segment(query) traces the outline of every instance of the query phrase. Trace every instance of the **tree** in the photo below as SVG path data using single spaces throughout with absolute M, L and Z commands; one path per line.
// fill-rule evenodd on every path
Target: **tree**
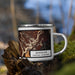
M 73 26 L 71 35 L 69 36 L 69 40 L 72 40 L 70 41 L 75 40 L 75 13 L 74 15 L 74 26 Z
M 17 40 L 18 35 L 17 34 L 17 25 L 15 15 L 15 9 L 14 4 L 14 0 L 10 0 L 10 8 L 12 16 L 12 20 L 13 28 L 14 36 Z

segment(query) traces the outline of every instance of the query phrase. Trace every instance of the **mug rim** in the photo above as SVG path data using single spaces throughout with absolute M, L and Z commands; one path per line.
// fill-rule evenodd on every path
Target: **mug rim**
M 20 24 L 22 25 L 18 25 L 18 27 L 53 27 L 55 25 L 51 24 Z

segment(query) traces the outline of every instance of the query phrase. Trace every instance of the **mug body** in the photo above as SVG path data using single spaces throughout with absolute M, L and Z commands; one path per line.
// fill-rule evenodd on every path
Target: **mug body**
M 53 24 L 24 24 L 26 25 L 22 25 L 18 26 L 18 31 L 19 45 L 20 57 L 18 58 L 25 59 L 29 59 L 27 60 L 35 62 L 38 61 L 45 61 L 53 59 L 53 54 L 54 56 L 53 52 L 54 54 L 53 43 Z

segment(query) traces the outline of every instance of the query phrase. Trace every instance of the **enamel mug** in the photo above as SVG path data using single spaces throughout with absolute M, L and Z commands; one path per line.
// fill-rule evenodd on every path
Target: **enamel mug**
M 67 46 L 67 40 L 65 35 L 60 33 L 54 33 L 53 30 L 53 26 L 54 28 L 53 24 L 24 24 L 26 25 L 22 25 L 18 26 L 18 31 L 19 45 L 20 57 L 18 58 L 23 59 L 28 59 L 28 60 L 33 62 L 40 61 L 45 61 L 52 60 L 54 57 L 55 56 L 60 54 L 65 51 L 65 50 Z M 56 53 L 54 53 L 54 40 L 53 42 L 54 38 L 53 40 L 54 35 L 57 36 L 62 36 L 64 39 L 65 43 L 63 49 Z

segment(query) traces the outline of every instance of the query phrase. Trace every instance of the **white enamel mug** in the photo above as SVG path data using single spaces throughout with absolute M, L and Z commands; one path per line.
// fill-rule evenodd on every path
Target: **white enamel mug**
M 19 48 L 21 55 L 19 58 L 22 59 L 28 59 L 28 60 L 33 62 L 40 61 L 45 61 L 52 60 L 54 57 L 55 56 L 60 54 L 66 50 L 67 44 L 67 39 L 65 35 L 60 33 L 54 33 L 53 30 L 53 26 L 54 28 L 53 24 L 24 24 L 26 25 L 22 25 L 18 26 L 18 31 L 19 37 L 18 35 L 19 39 Z M 57 36 L 62 36 L 64 39 L 65 43 L 63 49 L 56 53 L 54 53 L 54 40 L 53 42 L 54 38 L 53 40 L 54 35 Z M 35 34 L 37 37 L 38 37 L 38 35 L 36 33 L 41 32 L 40 33 L 40 36 L 39 37 L 42 37 L 38 39 L 38 40 L 43 39 L 41 42 L 42 42 L 41 45 L 43 47 L 38 50 L 38 48 L 33 48 L 33 46 L 36 47 L 36 46 L 39 47 L 40 45 L 39 46 L 40 42 L 40 40 L 38 43 L 37 40 L 37 38 L 33 38 Z M 47 48 L 47 45 L 45 46 L 46 48 L 43 48 L 44 44 L 42 43 L 45 43 L 46 45 L 48 42 L 50 47 Z M 45 39 L 47 39 L 48 36 L 48 40 L 46 40 L 46 43 L 42 41 Z M 26 42 L 27 40 L 26 41 L 27 37 L 29 39 L 28 42 Z M 27 53 L 28 50 L 29 55 L 25 54 Z M 35 33 L 35 30 L 37 32 Z M 44 35 L 45 38 L 43 38 Z M 32 42 L 36 41 L 35 42 L 35 43 Z M 48 32 L 50 33 L 47 33 Z

